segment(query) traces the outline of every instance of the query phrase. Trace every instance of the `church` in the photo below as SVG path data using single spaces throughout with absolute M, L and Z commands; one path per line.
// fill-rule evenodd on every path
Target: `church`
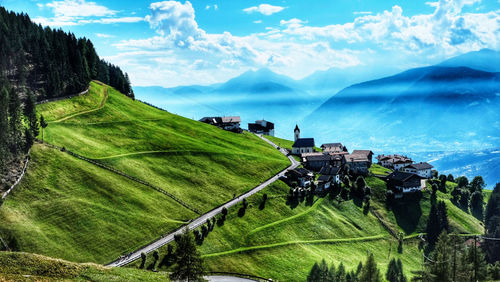
M 300 155 L 304 153 L 310 153 L 314 152 L 314 148 L 315 144 L 314 142 L 314 138 L 300 138 L 300 130 L 297 124 L 294 130 L 294 141 L 295 141 L 292 147 L 292 154 L 296 155 Z

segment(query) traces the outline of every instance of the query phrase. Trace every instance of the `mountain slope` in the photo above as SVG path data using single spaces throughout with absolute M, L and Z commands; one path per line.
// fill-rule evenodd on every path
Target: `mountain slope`
M 438 66 L 451 67 L 467 67 L 479 70 L 490 72 L 500 72 L 500 52 L 489 49 L 482 49 L 482 50 L 470 52 L 451 58 L 443 62 Z
M 39 145 L 34 146 L 32 161 L 26 177 L 0 208 L 0 218 L 9 224 L 0 226 L 0 236 L 8 238 L 15 249 L 44 254 L 75 261 L 109 262 L 119 255 L 130 251 L 180 226 L 184 222 L 197 216 L 193 211 L 205 212 L 252 188 L 288 166 L 288 159 L 251 133 L 236 134 L 224 131 L 212 126 L 171 114 L 132 100 L 107 86 L 92 81 L 90 93 L 67 100 L 39 105 L 36 110 L 44 115 L 49 124 L 44 131 L 45 141 L 137 178 L 163 190 L 187 205 L 189 209 L 177 202 L 171 197 L 152 188 L 74 157 L 67 153 Z M 66 219 L 66 213 L 71 214 L 70 219 Z
M 340 140 L 355 140 L 353 145 L 369 147 L 378 151 L 390 150 L 415 151 L 448 150 L 453 143 L 453 150 L 491 147 L 498 146 L 498 134 L 500 127 L 500 115 L 497 110 L 500 100 L 500 74 L 485 72 L 463 67 L 427 67 L 409 70 L 394 76 L 350 86 L 332 97 L 306 118 L 305 122 L 318 131 L 325 130 L 325 135 L 331 135 L 334 130 Z M 461 136 L 457 144 L 456 136 Z M 332 123 L 336 126 L 328 128 Z
M 268 69 L 265 68 L 255 71 L 250 70 L 237 77 L 233 78 L 216 88 L 213 92 L 230 93 L 250 93 L 261 94 L 281 92 L 292 92 L 298 85 L 296 81 L 286 76 L 277 74 Z
M 79 264 L 38 255 L 26 253 L 20 253 L 0 252 L 0 274 L 2 280 L 11 281 L 57 281 L 76 280 L 81 281 L 85 280 L 98 281 L 167 281 L 166 273 L 145 272 L 147 271 L 119 268 L 109 268 L 98 265 L 90 264 Z
M 398 242 L 380 223 L 372 213 L 364 213 L 361 199 L 356 198 L 345 201 L 329 196 L 311 198 L 306 197 L 293 200 L 287 197 L 290 188 L 282 182 L 277 182 L 248 199 L 249 205 L 243 213 L 239 207 L 230 208 L 227 218 L 223 223 L 219 222 L 203 241 L 200 250 L 209 270 L 245 273 L 282 281 L 304 281 L 313 264 L 323 259 L 338 266 L 342 261 L 347 270 L 355 269 L 359 262 L 365 258 L 367 251 L 373 253 L 383 274 L 391 257 L 402 258 L 406 275 L 411 278 L 411 272 L 421 269 L 422 254 L 418 246 L 420 240 L 414 235 L 424 232 L 430 208 L 430 190 L 424 191 L 422 199 L 402 199 L 400 204 L 395 207 L 394 211 L 386 209 L 384 201 L 386 187 L 384 182 L 374 177 L 366 177 L 367 183 L 372 189 L 372 207 L 395 232 L 407 232 L 403 247 L 403 253 L 397 253 Z M 448 199 L 449 195 L 438 192 L 438 198 L 446 201 L 450 223 L 455 233 L 483 233 L 483 227 L 477 219 L 454 206 Z M 168 248 L 164 247 L 160 251 L 163 255 Z M 267 194 L 267 200 L 263 203 L 263 194 Z M 130 266 L 137 268 L 139 261 Z

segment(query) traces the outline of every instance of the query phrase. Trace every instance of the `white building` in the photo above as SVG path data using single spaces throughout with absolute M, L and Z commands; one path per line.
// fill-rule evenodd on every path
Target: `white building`
M 401 169 L 401 171 L 417 174 L 419 176 L 425 178 L 431 178 L 432 176 L 432 170 L 433 166 L 425 162 L 419 162 L 421 163 L 417 163 L 408 165 Z
M 298 138 L 292 146 L 292 154 L 296 155 L 300 155 L 304 153 L 310 153 L 314 152 L 314 138 Z

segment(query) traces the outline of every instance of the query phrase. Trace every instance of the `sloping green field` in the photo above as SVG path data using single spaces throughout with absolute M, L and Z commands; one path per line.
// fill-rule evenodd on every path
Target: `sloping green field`
M 193 212 L 180 205 L 168 197 L 148 187 L 107 171 L 55 149 L 42 145 L 35 145 L 32 149 L 29 169 L 22 182 L 6 200 L 0 209 L 0 236 L 11 239 L 11 247 L 20 250 L 80 262 L 90 262 L 105 263 L 142 245 L 181 225 L 186 221 L 196 216 Z
M 277 182 L 249 199 L 249 206 L 242 217 L 239 213 L 239 207 L 231 208 L 223 225 L 217 225 L 209 234 L 200 247 L 201 252 L 210 271 L 221 271 L 251 274 L 282 281 L 304 281 L 313 264 L 324 258 L 329 263 L 334 262 L 337 266 L 341 261 L 349 269 L 354 269 L 360 260 L 364 260 L 368 251 L 374 253 L 381 268 L 385 270 L 391 257 L 400 257 L 405 264 L 405 272 L 410 275 L 410 270 L 416 270 L 420 268 L 421 254 L 417 247 L 418 240 L 408 240 L 405 245 L 403 254 L 397 254 L 397 241 L 378 222 L 372 214 L 363 214 L 363 209 L 355 204 L 353 200 L 342 202 L 327 197 L 321 198 L 315 197 L 311 203 L 306 200 L 290 205 L 287 201 L 288 186 L 281 182 Z M 262 206 L 262 197 L 266 192 L 269 200 Z
M 237 134 L 162 111 L 130 99 L 107 86 L 92 81 L 88 94 L 66 100 L 39 105 L 36 110 L 50 123 L 44 131 L 45 142 L 55 145 L 124 172 L 128 175 L 150 183 L 166 191 L 189 206 L 191 210 L 152 188 L 77 158 L 66 152 L 44 145 L 35 145 L 32 150 L 30 164 L 25 178 L 0 208 L 0 235 L 8 241 L 11 248 L 79 262 L 109 262 L 179 227 L 189 220 L 198 216 L 193 210 L 207 211 L 254 187 L 289 165 L 288 159 L 276 150 L 252 134 Z
M 0 280 L 13 281 L 65 281 L 69 280 L 76 281 L 164 281 L 168 281 L 168 275 L 164 273 L 147 272 L 138 270 L 123 268 L 109 268 L 93 264 L 79 264 L 61 260 L 50 258 L 44 256 L 25 253 L 20 253 L 0 252 Z
M 76 110 L 66 101 L 62 101 L 61 106 L 69 109 L 64 113 L 56 112 L 57 107 L 50 104 L 41 105 L 38 110 L 46 116 L 49 123 L 45 133 L 45 141 L 67 149 L 111 166 L 133 176 L 149 182 L 166 190 L 202 212 L 210 210 L 216 206 L 231 199 L 234 194 L 241 194 L 285 168 L 290 162 L 276 150 L 252 134 L 247 133 L 237 134 L 221 130 L 215 127 L 165 112 L 148 106 L 138 101 L 133 101 L 111 88 L 92 83 L 90 95 L 98 96 L 104 103 L 102 109 L 86 112 L 90 107 L 85 104 L 92 104 L 97 108 L 96 99 L 78 97 L 84 111 Z

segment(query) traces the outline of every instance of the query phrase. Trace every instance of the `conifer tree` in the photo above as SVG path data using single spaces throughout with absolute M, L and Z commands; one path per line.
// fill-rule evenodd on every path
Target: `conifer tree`
M 42 136 L 42 144 L 44 141 L 44 130 L 48 125 L 45 120 L 42 114 L 40 117 L 40 127 L 43 129 L 41 130 Z
M 26 99 L 24 107 L 24 116 L 26 117 L 29 128 L 33 137 L 37 136 L 39 132 L 38 123 L 36 113 L 35 98 L 32 92 L 30 90 Z
M 431 208 L 428 218 L 426 230 L 427 236 L 427 242 L 432 246 L 436 243 L 439 233 L 440 229 L 439 225 L 440 225 L 439 221 L 440 223 L 438 212 L 436 205 L 432 205 Z
M 500 261 L 500 183 L 497 183 L 492 192 L 486 206 L 485 215 L 485 233 L 486 237 L 495 239 L 489 240 L 485 240 L 484 246 L 487 256 L 488 262 L 493 263 Z
M 320 270 L 319 266 L 317 262 L 315 262 L 311 269 L 307 278 L 307 281 L 310 282 L 315 282 L 320 280 Z
M 366 261 L 361 270 L 361 272 L 359 278 L 360 281 L 372 282 L 376 282 L 381 281 L 381 275 L 379 270 L 374 259 L 373 253 L 370 253 L 368 256 Z
M 184 233 L 176 239 L 176 250 L 175 254 L 176 260 L 171 277 L 173 279 L 179 280 L 198 281 L 203 281 L 203 270 L 204 272 L 203 263 L 200 254 L 196 248 L 195 241 L 191 232 L 186 229 Z
M 8 144 L 8 134 L 9 130 L 8 117 L 8 105 L 9 97 L 8 99 L 9 94 L 6 88 L 2 87 L 0 90 L 0 165 L 4 165 L 7 160 L 9 155 Z

